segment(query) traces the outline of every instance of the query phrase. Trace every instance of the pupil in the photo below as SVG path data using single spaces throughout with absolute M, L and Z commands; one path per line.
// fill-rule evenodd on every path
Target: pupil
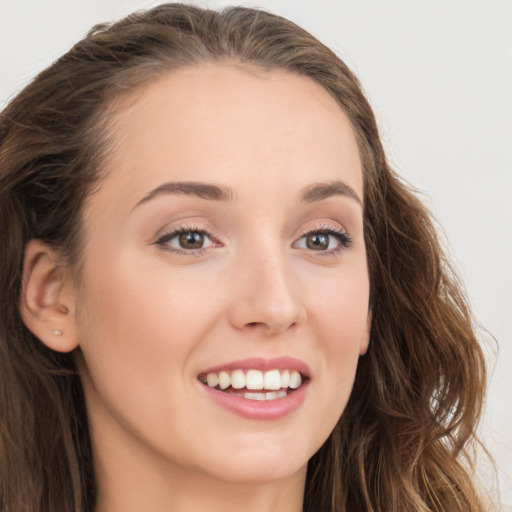
M 203 234 L 196 232 L 189 232 L 185 233 L 182 233 L 179 237 L 180 246 L 184 248 L 190 249 L 194 249 L 201 248 L 204 242 L 204 238 Z
M 312 234 L 307 237 L 306 244 L 309 249 L 318 250 L 323 250 L 328 248 L 329 244 L 329 236 L 323 233 L 315 233 L 317 234 Z

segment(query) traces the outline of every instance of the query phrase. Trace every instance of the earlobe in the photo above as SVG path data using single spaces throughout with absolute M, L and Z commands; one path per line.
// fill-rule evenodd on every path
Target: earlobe
M 60 259 L 54 250 L 39 240 L 31 240 L 27 245 L 25 255 L 20 309 L 23 320 L 28 329 L 48 347 L 59 352 L 70 352 L 78 346 L 74 318 L 74 299 L 71 278 L 67 267 L 60 265 Z

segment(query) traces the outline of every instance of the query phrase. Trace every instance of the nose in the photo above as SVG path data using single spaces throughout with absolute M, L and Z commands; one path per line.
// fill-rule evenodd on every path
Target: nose
M 302 323 L 306 318 L 306 311 L 300 297 L 299 283 L 294 280 L 285 256 L 277 254 L 260 254 L 244 259 L 240 263 L 237 270 L 234 274 L 235 282 L 234 286 L 236 291 L 232 298 L 232 304 L 229 314 L 231 324 L 238 330 L 259 330 L 268 335 L 280 334 Z

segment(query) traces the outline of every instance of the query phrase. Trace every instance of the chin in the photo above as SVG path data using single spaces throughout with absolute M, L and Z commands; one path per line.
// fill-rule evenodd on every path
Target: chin
M 279 464 L 274 464 L 272 460 L 264 459 L 266 460 L 258 460 L 248 461 L 238 464 L 219 464 L 216 469 L 213 475 L 217 480 L 243 485 L 262 484 L 276 482 L 291 479 L 305 475 L 307 468 L 307 460 L 300 463 L 294 462 L 283 462 Z
M 282 441 L 288 437 L 284 435 L 276 440 L 262 438 L 251 440 L 251 446 L 243 446 L 235 441 L 228 450 L 222 450 L 223 453 L 212 453 L 207 460 L 203 459 L 200 464 L 203 466 L 203 470 L 215 478 L 222 481 L 243 484 L 267 483 L 289 479 L 306 472 L 309 459 L 316 451 L 316 447 L 307 448 L 309 443 L 303 442 L 290 443 Z

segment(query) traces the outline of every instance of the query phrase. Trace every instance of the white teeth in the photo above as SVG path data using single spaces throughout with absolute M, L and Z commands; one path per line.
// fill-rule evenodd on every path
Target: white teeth
M 275 391 L 263 393 L 262 392 L 256 393 L 247 392 L 243 394 L 243 397 L 247 399 L 260 401 L 269 400 L 273 400 L 286 397 L 288 392 L 284 391 Z
M 281 389 L 281 376 L 279 370 L 272 370 L 265 373 L 264 378 L 264 383 L 263 388 L 270 390 L 277 390 Z
M 264 400 L 266 400 L 266 397 L 264 393 L 250 393 L 248 392 L 243 394 L 243 397 L 247 399 L 263 401 Z
M 244 372 L 241 370 L 236 370 L 232 372 L 231 377 L 231 386 L 235 389 L 241 389 L 245 387 L 246 387 L 246 378 Z
M 261 371 L 257 370 L 248 370 L 246 374 L 246 388 L 252 390 L 259 390 L 263 389 L 263 375 Z
M 290 378 L 290 374 L 288 370 L 284 370 L 281 374 L 281 386 L 282 388 L 286 388 L 289 387 Z
M 223 371 L 219 373 L 219 388 L 223 390 L 227 388 L 231 385 L 231 380 L 230 375 L 226 372 Z
M 207 376 L 207 383 L 209 387 L 216 387 L 219 383 L 219 378 L 217 374 L 218 373 L 208 373 Z
M 246 371 L 238 369 L 231 372 L 223 371 L 218 373 L 212 372 L 205 375 L 203 373 L 199 378 L 203 383 L 213 388 L 217 387 L 224 391 L 231 386 L 234 390 L 241 390 L 245 388 L 252 391 L 264 390 L 269 392 L 251 393 L 244 393 L 242 392 L 238 395 L 253 400 L 271 400 L 284 397 L 287 393 L 285 390 L 289 388 L 293 390 L 299 388 L 302 383 L 302 378 L 300 373 L 295 370 L 278 370 L 276 369 L 263 372 L 259 370 L 251 369 Z
M 290 380 L 289 387 L 292 389 L 297 389 L 302 383 L 302 379 L 300 373 L 296 371 L 293 371 L 290 375 Z

